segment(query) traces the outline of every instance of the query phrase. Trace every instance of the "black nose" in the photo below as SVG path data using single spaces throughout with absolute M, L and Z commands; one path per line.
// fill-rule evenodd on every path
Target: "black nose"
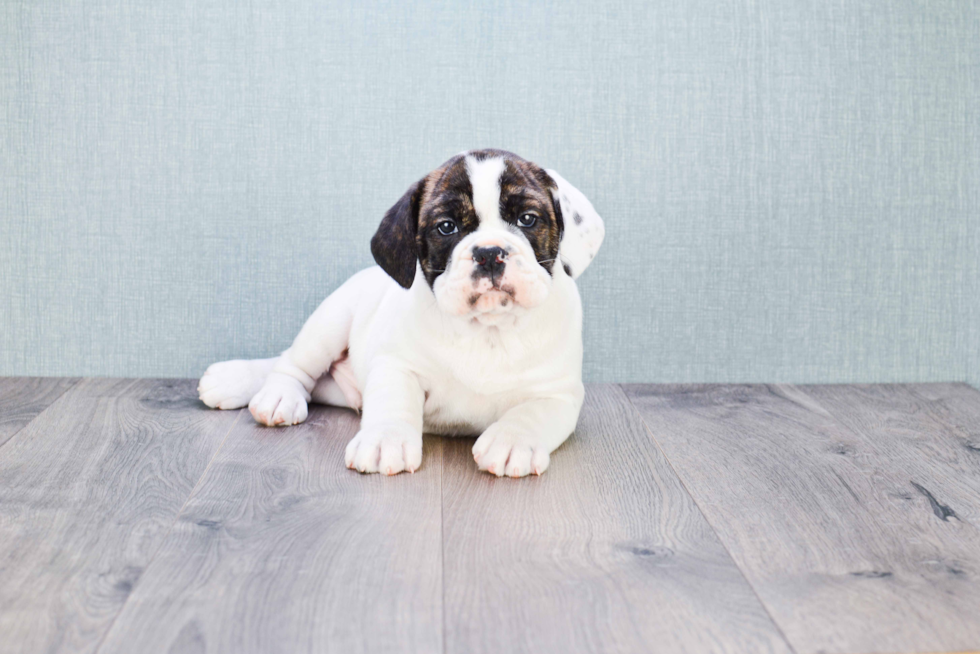
M 505 261 L 507 254 L 503 248 L 496 246 L 474 248 L 473 255 L 475 265 L 475 272 L 479 275 L 486 275 L 491 277 L 491 279 L 500 275 L 503 271 L 506 265 Z

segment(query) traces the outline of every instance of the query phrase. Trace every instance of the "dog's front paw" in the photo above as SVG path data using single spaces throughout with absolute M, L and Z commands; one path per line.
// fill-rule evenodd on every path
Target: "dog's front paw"
M 518 431 L 513 428 L 497 423 L 489 427 L 475 442 L 472 451 L 479 469 L 498 476 L 522 477 L 532 473 L 539 475 L 546 470 L 550 462 L 549 450 L 532 436 Z
M 303 422 L 308 416 L 308 395 L 306 390 L 300 382 L 291 376 L 279 373 L 271 373 L 262 388 L 249 402 L 249 410 L 256 421 L 267 426 L 293 425 Z
M 393 475 L 406 470 L 413 473 L 420 467 L 422 456 L 422 434 L 408 425 L 395 425 L 380 427 L 370 427 L 359 431 L 346 447 L 345 462 L 348 468 L 355 469 L 363 473 L 381 472 L 387 475 Z

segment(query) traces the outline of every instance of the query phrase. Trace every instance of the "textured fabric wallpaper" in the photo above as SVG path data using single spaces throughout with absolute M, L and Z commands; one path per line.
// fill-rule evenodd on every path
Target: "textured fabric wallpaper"
M 580 282 L 585 308 L 586 379 L 593 381 L 980 381 L 980 2 L 966 0 L 789 2 L 785 1 L 455 2 L 145 1 L 19 2 L 0 2 L 0 375 L 197 376 L 215 359 L 268 356 L 284 349 L 318 302 L 350 274 L 372 263 L 367 243 L 383 213 L 413 181 L 461 149 L 503 147 L 558 171 L 588 195 L 607 223 L 607 242 Z

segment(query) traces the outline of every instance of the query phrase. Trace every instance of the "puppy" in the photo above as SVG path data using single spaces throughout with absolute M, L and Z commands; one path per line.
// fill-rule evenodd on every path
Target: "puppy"
M 502 150 L 478 150 L 459 154 L 414 184 L 385 215 L 370 245 L 377 266 L 355 274 L 316 309 L 292 344 L 279 358 L 217 363 L 209 367 L 198 385 L 201 400 L 211 408 L 232 409 L 247 405 L 257 422 L 271 426 L 296 424 L 305 420 L 309 401 L 362 410 L 360 430 L 346 448 L 345 465 L 362 473 L 416 471 L 422 463 L 422 432 L 450 435 L 479 435 L 472 450 L 479 468 L 499 476 L 519 477 L 547 470 L 551 454 L 574 430 L 583 400 L 581 304 L 575 281 L 597 253 L 604 236 L 604 223 L 585 197 L 558 174 Z

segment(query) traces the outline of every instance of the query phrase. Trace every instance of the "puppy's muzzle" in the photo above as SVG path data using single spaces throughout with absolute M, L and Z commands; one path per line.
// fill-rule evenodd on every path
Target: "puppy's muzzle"
M 495 284 L 502 277 L 506 264 L 507 252 L 502 248 L 498 246 L 492 246 L 488 247 L 477 247 L 473 249 L 474 275 L 475 278 L 484 277 L 490 278 L 491 282 Z

